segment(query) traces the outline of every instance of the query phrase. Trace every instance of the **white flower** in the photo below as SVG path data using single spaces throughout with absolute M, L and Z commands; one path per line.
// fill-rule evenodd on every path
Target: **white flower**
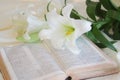
M 30 33 L 39 32 L 40 30 L 41 29 L 46 26 L 43 26 L 47 23 L 46 22 L 41 20 L 35 16 L 31 15 L 30 16 L 29 15 L 27 19 L 28 25 L 26 31 L 24 35 L 24 38 L 27 40 L 31 39 L 29 35 Z
M 33 42 L 39 39 L 39 37 L 37 37 L 38 34 L 41 29 L 46 27 L 46 23 L 44 15 L 47 13 L 45 13 L 46 9 L 46 6 L 48 2 L 48 0 L 45 1 L 47 2 L 43 1 L 40 1 L 41 4 L 40 5 L 42 6 L 37 5 L 40 3 L 30 3 L 29 3 L 25 5 L 24 6 L 24 7 L 21 6 L 17 8 L 15 14 L 17 15 L 13 16 L 13 24 L 16 28 L 17 35 L 16 39 L 23 42 Z M 46 3 L 46 5 L 44 5 L 41 3 Z M 42 9 L 42 11 L 39 10 Z M 23 9 L 20 8 L 22 7 Z
M 39 40 L 40 40 L 40 39 L 38 35 L 41 30 L 41 29 L 46 28 L 48 27 L 46 21 L 42 20 L 37 17 L 32 15 L 28 15 L 28 16 L 26 20 L 26 24 L 20 26 L 19 24 L 17 28 L 16 26 L 17 35 L 16 39 L 22 42 L 35 42 Z
M 55 9 L 50 12 L 46 15 L 48 24 L 50 28 L 48 29 L 42 30 L 39 34 L 39 35 L 42 40 L 47 39 L 51 40 L 51 42 L 54 47 L 54 48 L 61 49 L 67 49 L 76 54 L 77 54 L 81 51 L 80 50 L 77 46 L 76 41 L 76 39 L 82 35 L 84 33 L 89 31 L 90 29 L 91 31 L 91 25 L 90 27 L 91 23 L 90 22 L 83 20 L 77 20 L 70 18 L 70 14 L 73 7 L 72 5 L 68 4 L 67 6 L 63 8 L 62 12 L 63 16 L 62 16 L 58 14 L 57 14 Z

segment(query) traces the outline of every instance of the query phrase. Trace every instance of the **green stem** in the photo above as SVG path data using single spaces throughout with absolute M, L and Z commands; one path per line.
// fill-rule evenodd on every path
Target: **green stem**
M 67 0 L 64 0 L 65 7 L 67 4 Z
M 94 21 L 91 20 L 82 16 L 75 10 L 73 10 L 73 13 L 80 17 L 80 18 L 84 19 L 93 23 Z
M 48 4 L 47 5 L 47 12 L 49 12 L 49 7 L 52 1 L 53 0 L 50 0 Z

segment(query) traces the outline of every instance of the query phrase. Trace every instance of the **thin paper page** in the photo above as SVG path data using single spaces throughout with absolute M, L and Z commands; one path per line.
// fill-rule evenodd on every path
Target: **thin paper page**
M 108 57 L 104 55 L 102 51 L 99 49 L 92 43 L 84 37 L 80 37 L 77 42 L 78 46 L 81 50 L 81 52 L 77 55 L 78 54 L 74 54 L 67 50 L 60 50 L 52 48 L 51 44 L 48 44 L 51 42 L 47 42 L 45 43 L 49 46 L 47 47 L 51 47 L 51 49 L 54 53 L 54 59 L 55 57 L 57 62 L 58 60 L 58 62 L 66 73 L 67 74 L 71 76 L 73 80 L 76 80 L 88 78 L 97 76 L 109 74 L 117 72 L 117 64 L 113 63 L 113 61 L 111 61 Z
M 40 71 L 42 70 L 38 64 L 36 63 L 34 58 L 31 59 L 31 53 L 30 55 L 24 51 L 23 47 L 21 46 L 15 46 L 17 47 L 7 48 L 4 49 L 10 63 L 18 79 L 19 80 L 32 80 L 36 78 L 38 78 L 44 74 Z
M 67 50 L 61 50 L 53 49 L 54 55 L 56 59 L 57 57 L 58 62 L 59 60 L 61 64 L 62 62 L 62 64 L 65 69 L 65 70 L 74 66 L 79 66 L 77 65 L 82 66 L 84 66 L 92 64 L 98 64 L 104 62 L 105 62 L 105 58 L 101 55 L 100 54 L 100 53 L 94 46 L 89 43 L 89 41 L 87 41 L 83 38 L 80 38 L 77 43 L 78 45 L 81 50 L 81 52 L 77 55 L 78 54 L 74 54 Z M 49 45 L 51 44 L 46 43 Z
M 13 69 L 18 79 L 19 80 L 52 80 L 53 75 L 54 76 L 56 80 L 64 80 L 67 76 L 65 74 L 56 63 L 49 54 L 49 53 L 45 48 L 43 45 L 39 44 L 27 44 L 23 46 L 17 46 L 9 48 L 5 48 L 4 50 Z
M 47 75 L 51 74 L 49 75 L 53 74 L 57 74 L 60 73 L 65 75 L 65 74 L 61 69 L 56 62 L 52 57 L 50 54 L 50 53 L 44 45 L 40 44 L 34 44 L 26 46 L 28 47 L 28 48 L 31 52 L 37 61 L 38 63 L 41 67 L 43 72 L 42 73 L 47 76 Z

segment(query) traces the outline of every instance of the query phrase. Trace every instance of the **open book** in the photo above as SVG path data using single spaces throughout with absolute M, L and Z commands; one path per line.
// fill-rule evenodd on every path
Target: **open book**
M 86 38 L 82 36 L 82 37 L 77 40 L 78 47 L 82 50 L 81 51 L 80 53 L 76 55 L 72 53 L 67 50 L 57 50 L 52 47 L 49 43 L 49 42 L 36 43 L 32 44 L 27 44 L 11 47 L 6 47 L 1 49 L 0 58 L 0 65 L 3 72 L 3 74 L 6 80 L 64 80 L 69 76 L 71 76 L 72 80 L 76 80 L 88 78 L 105 75 L 114 73 L 118 72 L 118 66 L 116 62 L 107 56 L 98 48 L 91 42 Z

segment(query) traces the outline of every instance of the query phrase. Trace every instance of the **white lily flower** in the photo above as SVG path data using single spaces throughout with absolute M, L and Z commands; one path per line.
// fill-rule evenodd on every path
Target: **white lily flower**
M 31 33 L 37 32 L 41 30 L 39 29 L 42 29 L 44 27 L 45 21 L 42 21 L 38 18 L 36 16 L 30 15 L 30 17 L 29 15 L 27 19 L 28 25 L 26 31 L 24 35 L 24 38 L 27 40 L 31 39 L 29 35 Z
M 73 8 L 73 6 L 69 4 L 70 5 L 68 5 L 65 7 L 64 7 L 62 12 L 63 16 L 62 16 L 58 14 L 57 14 L 55 9 L 50 12 L 46 15 L 48 23 L 48 24 L 50 27 L 49 29 L 43 30 L 39 33 L 39 35 L 42 40 L 47 39 L 51 40 L 51 42 L 54 47 L 54 48 L 61 49 L 67 49 L 76 54 L 80 53 L 80 49 L 77 46 L 76 42 L 77 38 L 81 36 L 82 34 L 91 30 L 91 22 L 89 22 L 85 20 L 77 20 L 70 18 L 70 14 Z
M 34 2 L 36 3 L 29 3 L 24 5 L 24 7 L 21 6 L 21 5 L 16 8 L 15 16 L 13 16 L 13 24 L 16 28 L 17 35 L 16 39 L 17 37 L 17 40 L 24 42 L 33 42 L 40 39 L 38 38 L 40 37 L 37 37 L 39 31 L 44 27 L 46 27 L 46 24 L 44 16 L 46 14 L 45 11 L 46 5 L 47 5 L 48 1 L 49 0 L 46 0 L 47 2 L 43 1 L 40 1 L 41 3 L 40 5 L 42 6 L 42 8 L 37 4 L 39 3 Z M 46 3 L 47 4 L 45 5 L 44 5 L 42 3 Z M 41 8 L 43 12 L 40 11 Z
M 46 21 L 42 20 L 37 17 L 32 15 L 28 15 L 27 19 L 26 17 L 26 23 L 25 21 L 24 25 L 18 25 L 18 27 L 16 27 L 17 34 L 17 38 L 16 36 L 17 40 L 24 42 L 35 42 L 41 39 L 39 37 L 38 35 L 42 28 L 47 28 L 48 27 Z

